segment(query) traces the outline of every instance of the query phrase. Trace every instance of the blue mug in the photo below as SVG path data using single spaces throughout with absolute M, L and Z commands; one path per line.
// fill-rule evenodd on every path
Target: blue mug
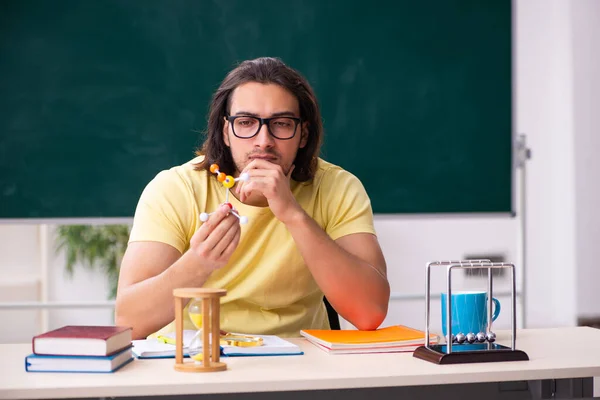
M 460 333 L 466 334 L 471 333 L 486 332 L 487 326 L 487 293 L 483 291 L 474 291 L 470 292 L 452 292 L 452 321 L 451 332 L 454 336 Z M 447 305 L 447 293 L 441 293 L 442 329 L 443 335 L 447 337 L 447 317 L 446 313 Z M 500 312 L 500 302 L 495 298 L 491 298 L 494 303 L 492 321 L 496 320 Z

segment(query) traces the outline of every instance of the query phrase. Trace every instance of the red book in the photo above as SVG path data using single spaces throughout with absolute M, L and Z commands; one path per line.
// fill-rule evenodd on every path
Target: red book
M 108 326 L 65 326 L 33 337 L 32 341 L 33 353 L 39 355 L 70 355 L 93 356 L 106 356 L 111 355 L 132 346 L 132 330 L 130 327 Z

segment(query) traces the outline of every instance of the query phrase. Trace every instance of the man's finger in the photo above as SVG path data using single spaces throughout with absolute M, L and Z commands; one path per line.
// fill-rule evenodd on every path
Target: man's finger
M 239 195 L 245 183 L 248 183 L 239 179 L 236 184 L 235 191 L 235 193 Z M 240 176 L 245 173 L 247 174 L 249 180 L 250 178 L 251 180 L 251 175 L 244 169 L 240 174 Z
M 258 177 L 271 176 L 277 176 L 279 173 L 280 175 L 279 171 L 271 169 L 252 169 L 248 171 L 249 179 L 246 183 L 250 182 L 255 179 L 254 178 Z
M 217 240 L 212 250 L 215 257 L 220 257 L 223 252 L 228 246 L 234 238 L 238 230 L 240 230 L 239 221 L 235 216 L 230 216 L 235 219 L 235 221 L 224 234 L 219 238 L 214 238 Z
M 256 191 L 264 195 L 264 191 L 267 187 L 267 183 L 264 177 L 256 177 L 253 180 L 245 185 L 240 194 L 240 200 L 242 202 L 252 194 L 252 192 Z
M 221 258 L 224 259 L 229 259 L 237 247 L 238 246 L 241 234 L 241 229 L 236 232 L 234 237 L 228 245 L 221 254 Z
M 220 222 L 218 226 L 213 229 L 206 239 L 203 242 L 203 247 L 209 252 L 213 252 L 223 238 L 231 228 L 233 226 L 239 223 L 236 217 L 232 215 L 230 215 Z M 217 258 L 219 253 L 216 253 Z
M 246 166 L 245 171 L 248 172 L 248 170 L 255 169 L 264 169 L 277 170 L 277 169 L 281 170 L 281 166 L 278 164 L 262 159 L 255 159 L 252 161 Z
M 198 230 L 197 234 L 199 235 L 198 239 L 201 241 L 205 241 L 212 231 L 219 225 L 222 220 L 228 216 L 230 212 L 230 208 L 225 205 L 221 205 L 217 210 L 210 215 L 208 219 Z

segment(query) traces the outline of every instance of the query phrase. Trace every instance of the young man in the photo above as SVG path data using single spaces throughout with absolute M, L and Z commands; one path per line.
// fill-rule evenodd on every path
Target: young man
M 348 172 L 317 157 L 323 133 L 321 115 L 312 89 L 304 77 L 276 58 L 260 58 L 242 63 L 228 74 L 215 94 L 210 109 L 206 141 L 194 160 L 158 174 L 146 187 L 138 203 L 128 247 L 122 263 L 116 305 L 116 324 L 133 327 L 134 338 L 142 338 L 152 333 L 174 331 L 173 289 L 180 287 L 209 287 L 227 289 L 227 295 L 221 299 L 221 328 L 225 331 L 298 337 L 300 329 L 328 329 L 329 325 L 323 299 L 324 295 L 340 315 L 359 329 L 376 329 L 386 316 L 390 292 L 384 259 L 374 231 L 370 201 L 360 181 Z M 239 181 L 231 190 L 230 203 L 239 214 L 249 219 L 243 226 L 225 203 L 226 190 L 210 170 L 211 164 L 218 164 L 219 170 L 235 177 L 247 172 L 249 181 Z M 214 212 L 205 223 L 200 220 L 200 214 Z M 185 329 L 194 328 L 185 313 Z

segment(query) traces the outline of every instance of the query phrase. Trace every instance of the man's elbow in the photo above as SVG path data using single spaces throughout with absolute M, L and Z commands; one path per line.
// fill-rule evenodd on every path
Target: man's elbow
M 126 316 L 115 313 L 115 324 L 118 326 L 128 327 L 132 328 L 132 339 L 135 340 L 141 339 L 145 339 L 147 335 L 146 333 L 140 330 L 139 326 L 134 323 L 131 319 Z
M 140 332 L 138 328 L 133 320 L 131 315 L 126 312 L 126 308 L 121 303 L 119 297 L 117 297 L 117 301 L 115 303 L 115 315 L 114 313 L 115 320 L 115 324 L 118 326 L 128 327 L 132 328 L 132 337 L 134 340 L 139 339 L 145 339 L 144 332 Z
M 118 306 L 116 306 L 115 309 L 115 316 L 114 314 L 115 320 L 115 324 L 118 326 L 129 327 L 133 328 L 134 327 L 132 321 L 120 310 Z
M 384 306 L 377 306 L 370 310 L 365 311 L 354 323 L 354 326 L 359 330 L 374 330 L 380 327 L 387 315 L 387 304 Z
M 127 308 L 125 304 L 124 305 L 123 297 L 121 293 L 117 293 L 115 304 L 114 315 L 115 313 L 115 323 L 118 325 L 123 326 L 127 326 L 127 313 L 125 312 Z
M 382 314 L 372 314 L 365 316 L 361 318 L 356 321 L 355 326 L 358 330 L 376 330 L 381 325 L 385 318 L 385 314 L 381 313 Z
M 115 320 L 115 324 L 119 326 L 127 326 L 131 327 L 131 324 L 126 315 L 122 312 L 118 306 L 115 307 L 115 312 L 114 316 Z
M 383 288 L 381 297 L 363 310 L 356 320 L 353 324 L 358 330 L 374 330 L 380 327 L 380 326 L 386 318 L 389 304 L 390 292 L 389 284 L 386 283 L 385 289 Z

